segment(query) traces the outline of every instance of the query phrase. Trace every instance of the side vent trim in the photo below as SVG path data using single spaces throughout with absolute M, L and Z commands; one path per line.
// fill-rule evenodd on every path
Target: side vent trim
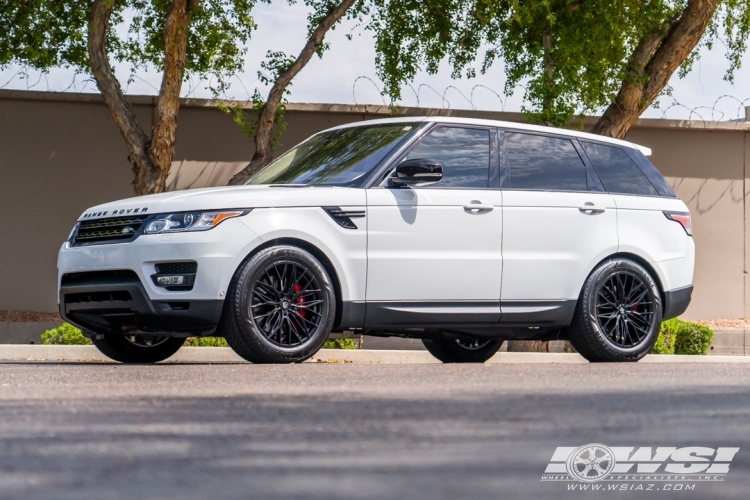
M 322 207 L 334 221 L 342 227 L 348 229 L 358 229 L 358 226 L 351 220 L 355 218 L 365 218 L 365 210 L 344 210 L 336 206 L 331 207 Z

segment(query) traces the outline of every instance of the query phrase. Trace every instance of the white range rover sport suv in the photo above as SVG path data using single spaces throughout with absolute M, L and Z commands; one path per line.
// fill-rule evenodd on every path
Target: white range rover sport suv
M 484 362 L 497 352 L 503 341 L 567 339 L 589 361 L 636 361 L 650 351 L 662 320 L 682 314 L 690 303 L 695 254 L 689 210 L 646 157 L 651 150 L 631 143 L 578 132 L 487 120 L 427 117 L 366 121 L 321 131 L 281 156 L 243 186 L 200 189 L 137 197 L 93 207 L 83 213 L 59 253 L 59 308 L 63 319 L 81 328 L 105 355 L 122 362 L 160 362 L 175 353 L 188 336 L 222 336 L 241 357 L 255 363 L 299 363 L 315 354 L 332 332 L 420 338 L 429 352 L 444 362 Z

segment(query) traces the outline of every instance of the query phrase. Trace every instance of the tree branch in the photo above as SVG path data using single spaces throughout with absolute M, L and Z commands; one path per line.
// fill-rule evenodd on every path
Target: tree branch
M 279 74 L 259 114 L 256 127 L 255 142 L 256 150 L 250 163 L 230 180 L 229 185 L 238 185 L 243 184 L 269 163 L 273 158 L 273 131 L 277 112 L 286 89 L 294 77 L 302 70 L 322 44 L 327 31 L 344 16 L 347 10 L 354 4 L 356 0 L 343 0 L 322 19 L 307 41 L 304 47 L 292 65 Z
M 617 138 L 624 138 L 633 124 L 661 93 L 671 77 L 700 41 L 720 0 L 689 0 L 685 8 L 664 25 L 657 28 L 640 42 L 631 56 L 626 77 L 614 102 L 612 102 L 590 132 Z
M 147 150 L 148 138 L 141 128 L 131 105 L 126 99 L 109 63 L 106 49 L 110 18 L 113 8 L 113 2 L 105 0 L 97 0 L 92 4 L 88 27 L 88 50 L 91 70 L 106 104 L 125 141 L 129 153 L 129 157 L 136 180 L 143 169 L 148 169 L 151 163 Z M 136 193 L 139 193 L 138 187 L 135 186 Z

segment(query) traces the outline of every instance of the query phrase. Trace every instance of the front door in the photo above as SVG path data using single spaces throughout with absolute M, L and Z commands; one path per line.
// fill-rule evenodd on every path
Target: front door
M 427 134 L 408 154 L 405 159 L 431 159 L 443 165 L 444 177 L 439 183 L 423 187 L 399 188 L 386 184 L 368 190 L 368 253 L 366 326 L 370 328 L 449 323 L 495 324 L 500 317 L 499 303 L 502 268 L 502 196 L 501 190 L 488 187 L 497 162 L 494 129 L 440 125 Z
M 503 250 L 504 268 L 501 299 L 502 323 L 506 325 L 565 325 L 572 317 L 583 283 L 594 265 L 607 256 L 617 252 L 618 243 L 616 207 L 612 196 L 604 192 L 593 171 L 585 165 L 578 144 L 567 138 L 505 131 L 504 146 L 509 168 L 509 179 L 504 180 L 503 207 L 504 223 Z

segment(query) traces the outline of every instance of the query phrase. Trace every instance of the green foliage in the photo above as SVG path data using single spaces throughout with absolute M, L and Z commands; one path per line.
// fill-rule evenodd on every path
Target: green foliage
M 56 328 L 46 330 L 41 336 L 42 344 L 47 345 L 90 345 L 93 343 L 82 334 L 81 330 L 65 322 L 64 324 Z
M 5 0 L 0 6 L 0 67 L 15 63 L 42 69 L 58 66 L 73 67 L 84 73 L 89 73 L 87 45 L 88 15 L 92 2 L 79 0 L 22 0 L 9 3 Z M 202 0 L 193 11 L 188 36 L 188 47 L 184 76 L 186 80 L 195 75 L 205 78 L 213 78 L 213 88 L 220 90 L 225 89 L 230 76 L 242 70 L 247 43 L 256 26 L 250 14 L 256 0 Z M 138 69 L 161 71 L 164 57 L 164 24 L 172 2 L 168 0 L 111 0 L 114 4 L 108 42 L 108 51 L 114 61 L 130 63 L 131 75 Z
M 713 338 L 713 331 L 709 328 L 698 323 L 683 321 L 676 333 L 675 350 L 675 354 L 700 355 L 706 355 L 711 345 Z
M 393 0 L 388 2 L 376 2 L 377 8 L 370 27 L 376 34 L 376 64 L 379 76 L 385 83 L 384 93 L 394 102 L 401 98 L 401 88 L 423 69 L 432 74 L 436 73 L 442 60 L 447 60 L 453 70 L 453 78 L 473 78 L 480 70 L 483 74 L 496 61 L 503 60 L 506 77 L 505 93 L 510 96 L 518 86 L 526 89 L 524 110 L 532 121 L 566 127 L 572 117 L 592 112 L 610 104 L 626 79 L 630 57 L 638 44 L 654 32 L 667 29 L 668 23 L 686 7 L 685 0 L 514 0 Z M 730 65 L 727 78 L 738 68 L 750 30 L 750 2 L 746 0 L 729 0 L 722 3 L 703 39 L 702 45 L 709 47 L 718 39 L 724 40 Z M 686 73 L 697 58 L 697 50 L 683 63 L 682 76 Z
M 675 319 L 668 320 L 662 323 L 657 340 L 650 353 L 657 354 L 670 355 L 675 353 L 675 348 L 676 332 L 679 320 L 675 318 Z
M 87 67 L 87 51 L 85 41 L 89 2 L 71 0 L 67 1 L 27 0 L 18 1 L 0 0 L 0 68 L 13 63 L 20 63 L 36 69 L 45 69 L 57 66 L 72 66 L 80 68 Z
M 698 355 L 706 355 L 711 345 L 713 338 L 713 331 L 709 328 L 696 322 L 684 321 L 677 318 L 673 318 L 662 323 L 658 339 L 654 347 L 651 352 L 655 354 L 675 354 Z
M 188 49 L 185 70 L 185 80 L 193 73 L 203 77 L 215 76 L 217 88 L 225 89 L 227 78 L 242 70 L 245 47 L 256 25 L 250 14 L 255 2 L 251 0 L 202 0 L 193 12 L 188 35 Z M 164 56 L 164 27 L 167 14 L 172 4 L 172 0 L 117 0 L 116 4 L 121 15 L 127 13 L 131 21 L 123 38 L 113 37 L 111 43 L 115 59 L 130 63 L 133 70 L 140 69 L 161 68 Z
M 205 347 L 229 347 L 225 339 L 221 337 L 190 337 L 185 340 L 184 346 Z
M 343 339 L 338 339 L 328 340 L 324 343 L 323 348 L 330 349 L 359 349 L 359 339 L 351 338 L 345 338 Z

